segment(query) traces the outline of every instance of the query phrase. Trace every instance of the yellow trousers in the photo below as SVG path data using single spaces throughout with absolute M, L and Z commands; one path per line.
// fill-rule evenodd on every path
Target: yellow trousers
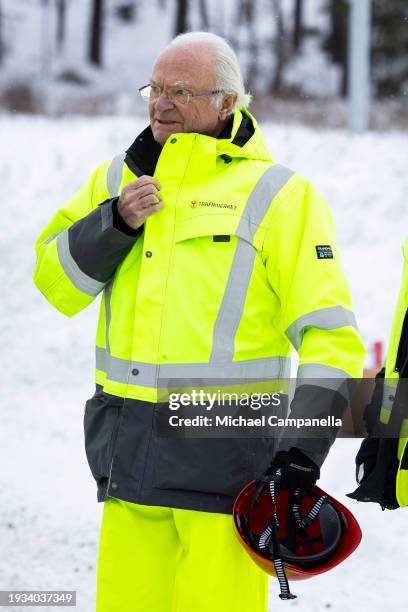
M 97 581 L 97 612 L 267 612 L 267 576 L 250 558 L 235 536 L 231 515 L 152 506 L 139 505 L 109 497 L 105 502 L 101 529 Z

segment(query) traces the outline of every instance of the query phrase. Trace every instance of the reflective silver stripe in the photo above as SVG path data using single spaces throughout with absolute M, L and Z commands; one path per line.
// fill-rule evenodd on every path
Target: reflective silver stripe
M 58 231 L 57 231 L 52 234 L 45 240 L 44 240 L 43 244 L 47 244 L 51 242 L 53 239 L 64 231 L 66 230 L 62 229 Z
M 107 373 L 109 380 L 127 384 L 128 383 L 150 388 L 165 387 L 175 379 L 193 384 L 208 385 L 215 384 L 224 379 L 236 379 L 236 383 L 241 383 L 248 379 L 255 381 L 289 378 L 290 374 L 290 359 L 285 357 L 275 357 L 219 364 L 203 363 L 159 364 L 152 364 L 130 361 L 111 356 L 105 349 L 96 346 L 96 368 Z
M 295 172 L 288 168 L 279 164 L 275 164 L 267 169 L 258 181 L 251 193 L 243 211 L 241 220 L 237 229 L 237 234 L 246 240 L 251 243 L 258 228 L 266 214 L 272 201 L 278 194 Z
M 233 357 L 235 350 L 234 342 L 239 323 L 242 317 L 245 302 L 255 259 L 256 251 L 250 244 L 244 241 L 240 241 L 237 245 L 229 276 L 223 298 L 214 327 L 213 338 L 213 345 L 210 360 L 211 363 L 220 362 L 232 362 Z
M 68 229 L 58 236 L 57 241 L 57 250 L 60 263 L 66 274 L 77 289 L 88 295 L 93 296 L 98 295 L 105 285 L 105 284 L 90 277 L 81 270 L 71 255 L 69 248 L 69 244 Z
M 107 187 L 111 198 L 115 197 L 118 195 L 121 182 L 122 182 L 122 171 L 126 153 L 122 153 L 114 157 L 108 169 L 107 174 Z
M 232 362 L 234 354 L 234 347 L 235 337 L 242 315 L 254 264 L 256 252 L 252 244 L 255 233 L 265 216 L 273 199 L 284 186 L 293 174 L 292 170 L 280 165 L 273 165 L 265 171 L 252 191 L 244 208 L 241 220 L 235 233 L 244 240 L 238 242 L 232 263 L 222 302 L 215 323 L 213 335 L 213 344 L 210 363 L 221 362 Z
M 109 331 L 111 319 L 111 306 L 110 302 L 112 293 L 113 279 L 105 286 L 104 300 L 105 298 L 105 334 L 106 350 L 109 356 L 110 352 Z
M 292 323 L 286 330 L 286 335 L 296 350 L 300 348 L 302 341 L 303 329 L 308 326 L 316 327 L 320 329 L 329 330 L 339 328 L 345 326 L 351 326 L 358 330 L 354 312 L 341 306 L 335 306 L 320 309 L 304 315 Z
M 395 398 L 399 381 L 399 378 L 387 378 L 388 384 L 384 382 L 382 397 L 382 401 L 379 419 L 381 423 L 385 424 L 389 423 L 395 402 Z
M 95 353 L 96 369 L 100 370 L 107 374 L 109 370 L 110 359 L 111 359 L 109 352 L 101 347 L 95 346 Z
M 387 385 L 389 384 L 384 384 L 383 391 L 382 404 L 383 408 L 385 408 L 391 410 L 393 406 L 395 400 L 395 396 L 397 389 L 397 387 L 398 379 L 395 379 L 396 383 L 395 386 Z
M 348 400 L 350 399 L 353 387 L 357 385 L 357 381 L 351 377 L 348 373 L 343 370 L 323 364 L 303 364 L 299 366 L 297 373 L 297 380 L 296 387 L 308 384 L 339 392 Z
M 101 227 L 103 233 L 106 229 L 113 227 L 113 217 L 112 206 L 110 205 L 104 205 L 99 207 L 100 212 L 101 216 Z

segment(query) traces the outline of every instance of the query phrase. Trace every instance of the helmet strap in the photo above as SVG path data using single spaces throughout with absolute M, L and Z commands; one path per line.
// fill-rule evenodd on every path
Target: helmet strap
M 280 589 L 279 597 L 284 600 L 297 598 L 297 596 L 291 593 L 284 565 L 282 559 L 280 545 L 277 533 L 278 532 L 279 524 L 276 511 L 275 494 L 275 486 L 281 476 L 279 468 L 272 477 L 269 483 L 269 491 L 272 499 L 274 511 L 271 523 L 268 526 L 261 535 L 258 544 L 260 550 L 268 549 L 274 565 L 277 578 L 278 578 Z
M 280 544 L 277 535 L 277 527 L 276 518 L 274 517 L 271 524 L 272 528 L 271 534 L 268 545 L 269 550 L 271 554 L 277 577 L 279 582 L 280 590 L 279 598 L 283 599 L 295 599 L 297 596 L 291 593 L 284 565 L 281 557 Z
M 313 506 L 306 515 L 302 517 L 300 510 L 300 490 L 299 488 L 294 491 L 294 500 L 292 504 L 292 511 L 294 515 L 296 524 L 298 530 L 303 530 L 311 524 L 317 517 L 323 505 L 327 499 L 326 495 L 319 497 Z

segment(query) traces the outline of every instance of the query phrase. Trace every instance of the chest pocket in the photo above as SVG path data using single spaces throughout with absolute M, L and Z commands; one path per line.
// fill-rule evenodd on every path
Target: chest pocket
M 209 248 L 212 244 L 214 249 L 218 250 L 235 248 L 237 241 L 243 241 L 256 250 L 261 250 L 261 245 L 255 236 L 257 228 L 249 219 L 235 215 L 201 215 L 194 218 L 180 221 L 176 224 L 175 237 L 175 243 L 181 243 L 189 240 L 202 239 L 204 244 Z

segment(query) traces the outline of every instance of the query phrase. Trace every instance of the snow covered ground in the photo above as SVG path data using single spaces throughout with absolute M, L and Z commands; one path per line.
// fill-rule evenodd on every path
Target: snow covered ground
M 53 310 L 36 290 L 31 281 L 34 262 L 33 244 L 42 226 L 99 161 L 124 149 L 144 125 L 142 119 L 116 118 L 50 120 L 42 118 L 0 117 L 0 178 L 2 187 L 1 238 L 0 246 L 1 268 L 0 334 L 3 357 L 0 372 L 1 389 L 0 470 L 0 589 L 77 589 L 77 609 L 81 612 L 93 612 L 97 545 L 101 506 L 97 504 L 93 481 L 87 467 L 82 438 L 82 419 L 85 400 L 92 393 L 93 342 L 97 303 L 70 320 Z M 300 127 L 266 124 L 264 128 L 274 158 L 308 176 L 330 201 L 338 229 L 339 242 L 352 290 L 356 314 L 366 343 L 387 338 L 399 286 L 402 260 L 401 243 L 408 229 L 407 197 L 408 187 L 406 137 L 396 133 L 368 134 L 354 138 L 340 131 L 313 131 Z M 343 495 L 354 488 L 353 460 L 359 441 L 338 440 L 324 467 L 321 484 L 348 504 L 358 517 L 365 536 L 357 552 L 341 567 L 312 581 L 295 584 L 293 589 L 301 598 L 284 604 L 277 598 L 277 584 L 271 581 L 270 611 L 282 606 L 301 611 L 382 612 L 386 607 L 394 612 L 405 611 L 406 549 L 406 510 L 382 513 L 379 508 L 352 502 Z

